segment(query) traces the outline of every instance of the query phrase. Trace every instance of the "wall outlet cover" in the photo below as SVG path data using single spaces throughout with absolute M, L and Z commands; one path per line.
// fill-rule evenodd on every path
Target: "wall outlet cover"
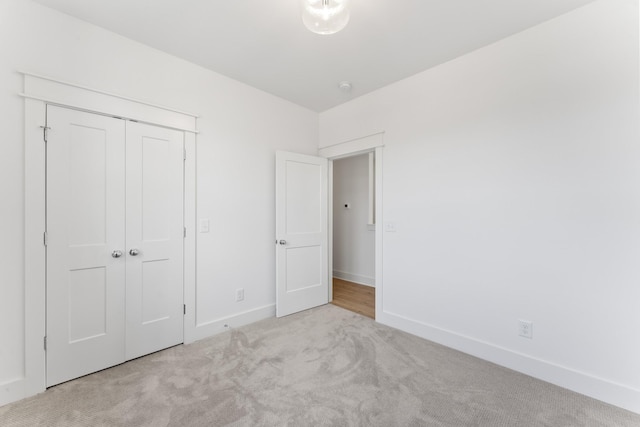
M 526 320 L 518 320 L 518 335 L 525 338 L 532 339 L 533 337 L 533 322 Z
M 397 226 L 395 222 L 385 222 L 385 232 L 396 232 L 397 230 Z

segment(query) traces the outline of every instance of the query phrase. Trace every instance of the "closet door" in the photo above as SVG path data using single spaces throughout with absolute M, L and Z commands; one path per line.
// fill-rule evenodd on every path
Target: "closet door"
M 47 123 L 49 127 L 47 147 L 47 339 L 47 387 L 121 363 L 125 360 L 125 186 L 125 121 L 63 108 L 47 106 Z
M 126 178 L 126 241 L 127 247 L 126 298 L 127 302 L 126 359 L 132 359 L 183 342 L 183 196 L 184 136 L 183 132 L 127 121 Z
M 50 128 L 47 149 L 47 387 L 119 364 L 125 361 L 183 342 L 183 132 L 63 108 L 48 106 L 47 123 Z

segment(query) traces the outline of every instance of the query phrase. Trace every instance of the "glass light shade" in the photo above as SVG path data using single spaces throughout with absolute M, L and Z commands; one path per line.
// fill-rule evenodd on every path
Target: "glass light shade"
M 343 29 L 349 21 L 350 16 L 348 5 L 348 0 L 301 0 L 302 4 L 302 16 L 303 22 L 308 29 L 315 33 L 324 35 L 333 34 Z

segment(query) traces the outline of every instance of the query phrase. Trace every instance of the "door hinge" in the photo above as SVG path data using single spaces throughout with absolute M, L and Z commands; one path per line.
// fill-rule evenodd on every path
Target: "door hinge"
M 43 243 L 45 247 L 48 245 L 48 233 L 45 231 L 43 234 Z
M 183 238 L 186 238 L 187 236 L 187 229 L 185 226 L 183 229 Z
M 186 162 L 187 154 L 186 148 L 184 149 L 183 150 L 183 160 L 185 160 Z
M 45 335 L 43 341 L 44 347 L 45 352 L 47 349 L 47 338 Z
M 183 304 L 183 314 L 186 315 L 186 304 Z
M 41 129 L 43 129 L 43 138 L 45 143 L 48 142 L 48 130 L 52 129 L 51 128 L 47 126 L 40 126 Z

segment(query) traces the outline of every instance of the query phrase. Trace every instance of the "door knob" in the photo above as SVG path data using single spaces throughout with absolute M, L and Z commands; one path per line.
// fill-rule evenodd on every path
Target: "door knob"
M 137 256 L 139 254 L 139 250 L 134 248 L 129 251 L 129 254 L 132 256 Z
M 121 257 L 123 253 L 121 252 L 123 251 L 118 250 L 114 250 L 111 255 L 112 255 L 113 258 L 117 258 Z
M 286 240 L 280 240 L 279 243 L 281 245 L 285 245 L 287 243 Z

